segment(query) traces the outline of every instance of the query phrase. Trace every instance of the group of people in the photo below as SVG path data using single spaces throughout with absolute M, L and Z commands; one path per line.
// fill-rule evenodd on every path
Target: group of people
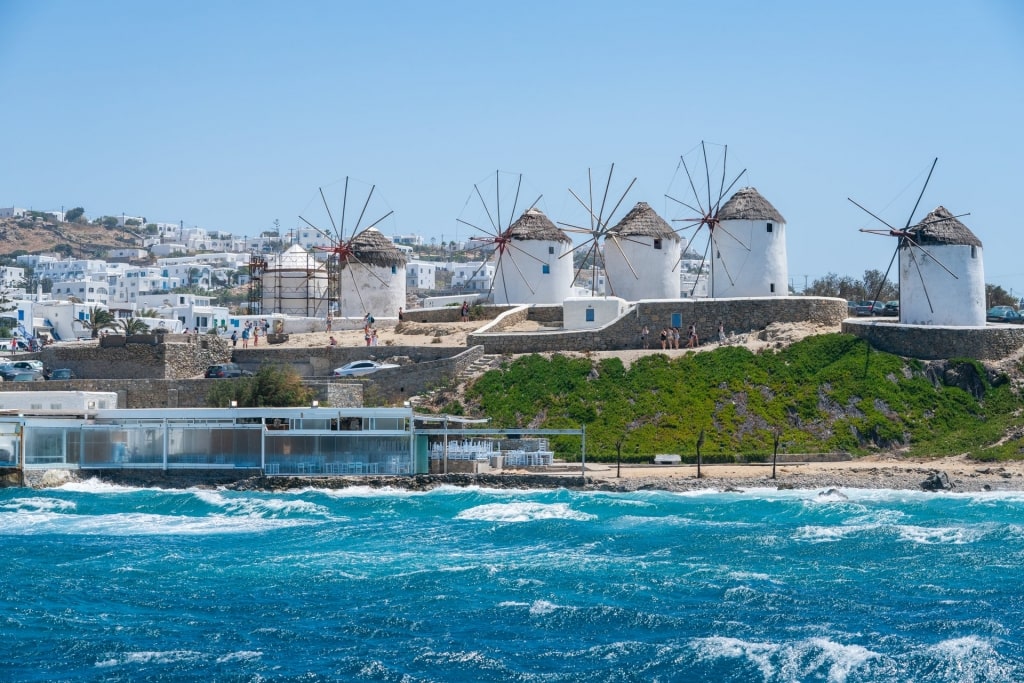
M 662 350 L 681 348 L 682 336 L 678 327 L 663 327 L 658 335 Z M 691 324 L 687 329 L 685 348 L 696 348 L 700 344 L 695 324 Z M 650 348 L 650 331 L 647 325 L 641 327 L 640 336 L 641 348 L 646 349 Z M 718 339 L 720 343 L 725 343 L 726 337 L 723 321 L 718 321 Z
M 371 313 L 367 313 L 364 317 L 364 337 L 367 347 L 378 345 L 378 334 L 376 328 L 372 327 L 375 320 Z
M 258 321 L 246 321 L 240 336 L 237 331 L 232 331 L 230 338 L 233 347 L 236 347 L 240 338 L 242 342 L 242 348 L 248 348 L 249 340 L 253 339 L 253 347 L 258 346 L 258 340 L 262 334 L 265 338 L 269 331 L 269 323 L 265 318 Z

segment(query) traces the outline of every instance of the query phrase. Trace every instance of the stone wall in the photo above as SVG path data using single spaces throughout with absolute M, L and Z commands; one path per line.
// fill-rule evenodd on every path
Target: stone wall
M 256 372 L 262 364 L 289 365 L 304 377 L 329 377 L 333 369 L 353 361 L 367 359 L 388 362 L 393 359 L 400 364 L 415 364 L 440 360 L 461 352 L 466 349 L 441 346 L 368 346 L 340 347 L 321 346 L 302 348 L 264 348 L 234 349 L 233 360 L 246 370 Z
M 493 354 L 565 351 L 604 351 L 640 348 L 639 332 L 645 324 L 648 328 L 654 345 L 661 327 L 672 326 L 674 313 L 678 315 L 683 335 L 689 325 L 695 323 L 699 339 L 705 340 L 717 334 L 718 321 L 722 321 L 727 333 L 740 333 L 763 329 L 772 322 L 792 323 L 806 322 L 825 327 L 834 326 L 837 331 L 848 314 L 847 302 L 843 299 L 822 297 L 768 297 L 764 298 L 658 300 L 637 302 L 630 313 L 603 328 L 573 331 L 561 330 L 546 330 L 530 333 L 501 334 L 500 329 L 515 323 L 507 323 L 503 320 L 518 312 L 499 317 L 493 324 L 467 336 L 468 345 L 484 345 L 487 354 Z M 554 318 L 550 310 L 539 314 Z
M 404 319 L 412 322 L 427 323 L 458 322 L 460 318 L 459 314 L 461 305 L 428 309 L 420 308 L 403 312 Z M 479 316 L 482 312 L 488 319 L 514 307 L 511 306 L 489 306 L 478 307 L 471 308 L 471 320 L 482 320 Z
M 476 360 L 484 355 L 484 348 L 476 345 L 456 355 L 432 361 L 426 361 L 393 369 L 381 370 L 365 377 L 355 378 L 365 383 L 363 397 L 368 405 L 397 405 L 413 396 L 453 384 L 458 376 Z
M 998 360 L 1012 355 L 1024 347 L 1024 326 L 992 325 L 984 327 L 949 327 L 910 325 L 902 325 L 894 322 L 852 318 L 842 322 L 842 331 L 867 340 L 875 348 L 890 353 L 925 360 L 956 358 L 971 358 L 979 360 Z
M 186 379 L 172 380 L 150 379 L 77 379 L 68 381 L 9 383 L 0 383 L 0 391 L 93 391 L 114 392 L 118 393 L 118 408 L 180 408 L 207 407 L 206 397 L 214 384 L 231 380 L 217 379 Z M 363 385 L 350 380 L 324 381 L 307 383 L 317 391 L 317 398 L 322 404 L 334 407 L 362 407 Z
M 101 346 L 96 342 L 86 342 L 73 344 L 60 344 L 45 348 L 35 355 L 49 368 L 70 368 L 80 378 L 141 379 L 179 379 L 203 375 L 208 365 L 230 361 L 230 342 L 213 335 L 164 335 L 165 343 L 111 345 Z

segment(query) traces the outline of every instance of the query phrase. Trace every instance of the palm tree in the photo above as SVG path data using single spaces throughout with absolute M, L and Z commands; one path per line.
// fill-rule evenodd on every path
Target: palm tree
M 142 318 L 163 318 L 158 310 L 151 308 L 141 310 L 137 312 L 137 317 Z
M 91 331 L 91 337 L 95 339 L 99 337 L 100 330 L 114 327 L 116 323 L 115 319 L 112 313 L 108 310 L 99 306 L 92 306 L 89 311 L 89 315 L 88 319 L 76 319 L 74 322 Z
M 117 321 L 122 329 L 125 337 L 138 334 L 144 334 L 150 330 L 149 325 L 139 318 L 129 317 Z

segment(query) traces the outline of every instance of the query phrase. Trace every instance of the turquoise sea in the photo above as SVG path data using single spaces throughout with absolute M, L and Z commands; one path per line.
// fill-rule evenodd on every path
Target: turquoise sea
M 1024 493 L 946 494 L 848 489 L 839 492 L 755 490 L 719 493 L 516 491 L 447 488 L 425 493 L 360 489 L 281 492 L 175 491 L 121 488 L 92 482 L 48 490 L 0 489 L 0 678 L 4 681 L 828 681 L 965 681 L 1024 681 Z

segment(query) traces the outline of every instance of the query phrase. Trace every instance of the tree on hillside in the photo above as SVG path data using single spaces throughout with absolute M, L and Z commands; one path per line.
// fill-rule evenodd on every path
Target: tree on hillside
M 988 309 L 995 306 L 1006 305 L 1011 306 L 1016 308 L 1019 303 L 1018 299 L 1007 292 L 1000 286 L 991 284 L 986 284 L 986 299 Z
M 129 317 L 118 320 L 117 323 L 125 336 L 144 334 L 150 331 L 150 326 L 142 320 L 134 317 Z
M 840 276 L 834 273 L 828 273 L 825 277 L 816 279 L 804 290 L 804 294 L 810 296 L 818 296 L 837 297 L 850 300 L 860 300 L 865 298 L 863 284 L 848 276 Z
M 75 207 L 65 212 L 65 222 L 73 223 L 78 221 L 84 214 L 84 207 Z
M 898 287 L 885 277 L 885 273 L 876 269 L 870 269 L 865 271 L 863 281 L 866 292 L 866 300 L 874 300 L 887 301 L 897 299 L 899 295 Z
M 229 380 L 217 380 L 206 399 L 207 405 L 215 407 L 229 407 L 232 400 L 236 401 L 238 407 L 284 407 L 309 406 L 316 395 L 314 390 L 303 385 L 301 377 L 292 367 L 264 366 L 253 376 Z
M 91 330 L 91 337 L 97 339 L 101 330 L 111 328 L 115 326 L 116 320 L 112 313 L 108 310 L 99 306 L 92 306 L 89 311 L 89 315 L 88 319 L 77 319 L 73 322 L 86 329 Z
M 99 224 L 109 229 L 117 228 L 118 222 L 116 217 L 109 216 L 105 216 L 97 220 Z

